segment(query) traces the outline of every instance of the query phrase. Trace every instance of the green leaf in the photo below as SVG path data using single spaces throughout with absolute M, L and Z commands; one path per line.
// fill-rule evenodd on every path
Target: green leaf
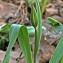
M 31 7 L 34 3 L 35 5 L 35 0 L 25 0 L 28 6 L 30 6 Z M 38 1 L 41 2 L 41 0 Z
M 43 15 L 43 11 L 44 12 L 47 5 L 49 1 L 50 0 L 41 0 L 41 10 Z
M 20 27 L 22 26 L 21 25 L 13 24 L 10 29 L 9 36 L 9 44 L 4 58 L 3 63 L 9 63 L 10 56 L 12 48 L 14 45 L 19 34 L 19 37 L 18 40 L 19 38 L 20 48 L 22 47 L 22 48 L 25 53 L 24 54 L 27 61 L 27 63 L 33 63 L 31 50 L 29 42 L 28 32 L 25 26 Z M 24 44 L 24 42 L 25 42 L 25 43 Z
M 9 44 L 4 58 L 3 63 L 9 63 L 10 56 L 12 48 L 14 45 L 18 36 L 19 30 L 20 30 L 20 26 L 15 24 L 14 23 L 11 27 L 9 34 Z
M 29 36 L 34 36 L 35 32 L 35 30 L 33 26 L 27 26 L 27 28 Z
M 53 18 L 49 17 L 48 18 L 48 22 L 52 27 L 52 33 L 54 31 L 56 33 L 63 32 L 63 24 L 62 24 L 58 21 Z
M 63 57 L 63 48 L 62 50 L 63 46 L 63 36 L 61 37 L 59 42 L 53 55 L 49 63 L 59 63 L 61 59 L 61 62 L 62 63 L 63 63 L 63 60 L 61 58 Z M 53 18 L 49 17 L 48 19 L 48 23 L 52 26 L 53 26 L 53 31 L 55 31 L 57 33 L 61 31 L 62 33 L 63 31 L 63 25 L 59 22 Z
M 36 9 L 37 17 L 38 17 L 37 20 L 38 21 L 37 28 L 35 28 L 35 41 L 34 54 L 34 63 L 36 63 L 36 59 L 39 47 L 42 34 L 42 17 L 40 8 L 39 1 L 40 0 L 35 0 L 36 5 Z
M 23 52 L 27 63 L 33 63 L 32 55 L 31 48 L 29 42 L 29 37 L 27 29 L 25 26 L 22 26 L 19 33 L 18 39 L 20 47 Z
M 63 25 L 59 26 L 58 25 L 55 29 L 53 26 L 52 32 L 53 31 L 56 33 L 63 32 Z
M 49 17 L 48 18 L 48 22 L 51 26 L 56 27 L 61 26 L 59 25 L 63 25 L 58 21 L 53 18 Z
M 9 33 L 11 26 L 11 24 L 7 24 L 5 25 L 0 27 L 0 33 Z M 34 36 L 35 32 L 35 30 L 33 26 L 27 26 L 27 28 L 29 36 Z M 17 24 L 16 23 L 16 25 L 17 25 Z M 22 26 L 22 25 L 21 24 L 21 26 Z
M 34 27 L 35 28 L 36 28 L 38 23 L 36 22 L 38 22 L 37 19 L 38 18 L 35 7 L 33 5 L 32 7 L 31 16 L 31 20 L 32 24 Z
M 63 36 L 62 36 L 59 42 L 53 55 L 51 58 L 49 63 L 59 63 L 61 59 L 63 56 Z
M 11 27 L 11 24 L 5 24 L 7 25 L 1 26 L 0 31 L 0 32 L 7 33 L 8 33 Z
M 63 56 L 60 62 L 61 63 L 63 63 Z
M 38 31 L 39 43 L 41 38 L 42 32 L 42 17 L 40 7 L 39 2 L 40 1 L 36 0 L 36 8 L 38 19 L 37 17 L 38 24 L 37 29 Z

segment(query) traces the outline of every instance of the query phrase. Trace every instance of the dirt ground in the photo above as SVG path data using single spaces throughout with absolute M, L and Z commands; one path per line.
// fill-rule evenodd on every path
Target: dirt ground
M 47 17 L 51 16 L 52 17 L 54 18 L 63 24 L 63 0 L 50 0 L 50 1 L 45 10 L 43 16 L 43 36 L 41 42 L 40 48 L 38 56 L 39 56 L 39 63 L 49 63 L 49 61 L 52 55 L 53 54 L 59 39 L 63 33 L 62 31 L 61 31 L 57 33 L 53 31 L 50 30 L 52 30 L 52 26 L 47 23 Z M 31 10 L 27 8 L 24 0 L 0 0 L 0 26 L 7 23 L 15 23 L 20 24 L 31 25 L 31 22 L 29 21 L 28 14 L 29 13 L 28 10 L 30 11 Z M 24 56 L 20 51 L 18 43 L 16 43 L 11 54 L 13 54 L 11 56 L 10 63 L 17 63 L 18 60 L 18 63 L 25 63 Z M 2 63 L 3 58 L 5 54 L 5 50 L 4 52 L 1 48 L 0 53 L 0 63 Z M 29 41 L 34 41 L 34 40 L 33 36 L 32 39 Z

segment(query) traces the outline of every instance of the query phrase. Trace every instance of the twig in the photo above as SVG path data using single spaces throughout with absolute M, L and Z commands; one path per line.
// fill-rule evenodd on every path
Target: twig
M 15 17 L 19 12 L 21 8 L 22 2 L 22 1 L 20 1 L 20 4 L 17 11 L 16 10 Z

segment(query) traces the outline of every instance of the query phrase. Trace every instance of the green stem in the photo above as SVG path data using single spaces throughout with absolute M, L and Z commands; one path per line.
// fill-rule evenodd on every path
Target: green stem
M 36 27 L 35 29 L 35 38 L 34 49 L 34 63 L 36 63 L 36 59 L 37 55 L 38 51 L 37 53 L 38 49 L 38 33 Z

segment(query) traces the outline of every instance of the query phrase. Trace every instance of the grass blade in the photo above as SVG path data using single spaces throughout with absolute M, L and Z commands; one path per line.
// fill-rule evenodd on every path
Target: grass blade
M 27 28 L 29 36 L 34 36 L 35 32 L 35 30 L 33 26 L 31 26 L 27 27 Z
M 11 25 L 12 24 L 7 24 L 2 26 L 1 25 L 0 32 L 2 32 L 5 33 L 3 32 L 8 33 L 9 32 Z
M 49 63 L 59 63 L 59 62 L 61 59 L 63 55 L 63 36 L 62 36 L 59 42 L 53 55 Z
M 37 21 L 38 23 L 37 18 L 38 18 L 35 7 L 33 6 L 32 5 L 31 17 L 31 21 L 34 28 L 38 27 L 37 26 Z
M 49 17 L 48 18 L 48 25 L 49 23 L 52 27 L 52 29 L 55 33 L 59 33 L 60 31 L 63 32 L 63 24 L 53 18 Z
M 43 14 L 46 7 L 49 1 L 50 0 L 41 0 L 41 8 L 42 14 Z
M 61 60 L 59 63 L 63 63 L 63 56 Z
M 49 17 L 48 18 L 48 22 L 51 26 L 55 27 L 63 25 L 58 21 L 53 18 Z
M 61 58 L 62 58 L 63 54 L 63 36 L 61 37 L 59 42 L 53 55 L 49 63 L 59 63 L 60 61 L 61 60 L 61 63 L 63 62 L 63 59 L 62 61 Z M 52 26 L 53 26 L 55 32 L 62 31 L 63 31 L 63 25 L 61 23 L 54 19 L 50 17 L 48 17 L 48 23 Z
M 42 17 L 40 8 L 39 1 L 40 0 L 35 0 L 36 6 L 36 8 L 37 18 L 38 16 L 37 21 L 38 21 L 37 28 L 35 28 L 35 41 L 34 54 L 34 63 L 36 63 L 36 59 L 39 47 L 40 43 L 40 41 L 42 33 Z
M 26 61 L 26 63 L 33 63 L 31 50 L 29 42 L 29 38 L 27 28 L 24 26 L 22 26 L 19 33 L 18 39 L 20 47 L 22 50 L 24 54 Z
M 9 63 L 10 55 L 12 48 L 14 45 L 18 36 L 19 31 L 20 29 L 18 25 L 12 25 L 9 33 L 9 44 L 4 58 L 3 63 Z
M 42 32 L 42 17 L 40 8 L 39 1 L 40 0 L 36 0 L 36 5 L 37 15 L 38 19 L 37 17 L 38 24 L 37 29 L 38 31 L 39 43 L 41 38 Z

